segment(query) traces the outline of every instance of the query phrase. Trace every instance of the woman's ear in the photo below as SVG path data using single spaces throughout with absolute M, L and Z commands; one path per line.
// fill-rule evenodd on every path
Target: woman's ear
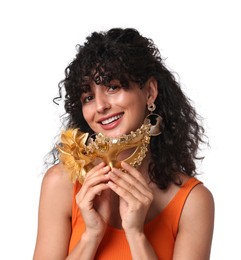
M 157 97 L 158 93 L 158 84 L 155 78 L 151 78 L 147 81 L 146 85 L 147 89 L 147 105 L 153 104 L 155 101 Z

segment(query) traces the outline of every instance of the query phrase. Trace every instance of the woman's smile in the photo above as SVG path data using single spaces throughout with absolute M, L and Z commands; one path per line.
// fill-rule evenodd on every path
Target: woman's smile
M 108 119 L 100 120 L 99 122 L 101 126 L 103 129 L 104 130 L 109 130 L 113 129 L 119 125 L 121 121 L 122 117 L 124 113 L 120 113 L 120 114 L 113 116 L 106 118 Z
M 109 117 L 106 119 L 100 120 L 100 123 L 103 125 L 108 125 L 119 119 L 123 116 L 123 113 Z

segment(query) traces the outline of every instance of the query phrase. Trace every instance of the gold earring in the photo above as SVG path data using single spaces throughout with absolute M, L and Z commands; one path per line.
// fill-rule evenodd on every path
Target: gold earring
M 147 108 L 150 113 L 146 117 L 145 119 L 146 123 L 150 123 L 151 125 L 150 132 L 150 136 L 157 136 L 161 134 L 161 129 L 162 117 L 159 115 L 152 112 L 156 109 L 156 105 L 153 103 L 149 105 L 148 104 Z

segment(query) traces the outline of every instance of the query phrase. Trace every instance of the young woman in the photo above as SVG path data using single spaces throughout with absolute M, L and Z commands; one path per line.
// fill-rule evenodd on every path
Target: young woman
M 196 177 L 195 160 L 199 159 L 197 153 L 199 146 L 203 141 L 204 129 L 200 124 L 195 110 L 181 89 L 175 78 L 165 66 L 157 48 L 151 40 L 141 35 L 134 29 L 125 29 L 115 28 L 106 32 L 92 33 L 84 44 L 79 46 L 77 55 L 65 71 L 66 76 L 59 86 L 60 90 L 60 99 L 64 94 L 66 114 L 66 128 L 52 153 L 57 160 L 48 170 L 43 179 L 40 199 L 38 233 L 33 260 L 88 259 L 151 259 L 202 260 L 209 259 L 210 255 L 214 221 L 214 201 L 211 193 Z

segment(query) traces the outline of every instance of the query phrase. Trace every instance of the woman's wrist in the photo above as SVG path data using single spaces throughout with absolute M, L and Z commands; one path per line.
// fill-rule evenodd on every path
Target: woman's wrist
M 79 242 L 68 256 L 66 259 L 67 260 L 83 259 L 87 259 L 91 260 L 94 259 L 95 255 L 101 241 L 101 236 L 93 236 L 93 233 L 85 231 L 82 235 L 80 240 Z
M 91 242 L 89 243 L 95 243 L 99 244 L 103 238 L 105 233 L 105 231 L 96 231 L 96 230 L 94 231 L 86 230 L 83 234 L 81 239 L 87 242 L 87 243 Z
M 129 231 L 125 231 L 125 234 L 128 241 L 130 240 L 133 241 L 138 241 L 136 242 L 140 241 L 139 242 L 146 239 L 146 237 L 144 233 L 145 232 L 131 230 Z
M 132 231 L 127 231 L 129 232 L 125 232 L 127 240 L 131 250 L 132 258 L 133 259 L 149 259 L 153 260 L 158 259 L 155 253 L 144 232 Z

